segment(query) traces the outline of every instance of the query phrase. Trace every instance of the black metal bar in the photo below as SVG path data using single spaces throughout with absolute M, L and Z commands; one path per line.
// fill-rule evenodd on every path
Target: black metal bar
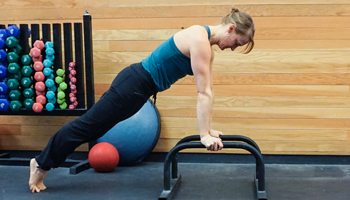
M 256 148 L 260 153 L 261 151 L 258 145 L 255 141 L 250 138 L 246 136 L 238 135 L 222 135 L 219 137 L 223 140 L 221 141 L 239 141 L 244 142 L 251 145 Z M 177 144 L 180 144 L 185 142 L 196 141 L 200 141 L 200 136 L 198 135 L 191 135 L 181 139 Z
M 70 73 L 68 69 L 69 62 L 73 61 L 73 57 L 72 40 L 72 24 L 70 23 L 65 23 L 63 24 L 64 40 L 64 60 L 65 78 L 65 82 L 68 83 L 69 83 L 69 73 Z M 71 93 L 70 92 L 70 88 L 69 86 L 65 92 L 67 94 Z M 66 102 L 69 102 L 69 95 L 66 95 Z
M 85 59 L 85 63 L 86 83 L 86 95 L 87 99 L 86 104 L 88 110 L 95 102 L 94 81 L 93 58 L 93 53 L 92 34 L 92 30 L 91 15 L 87 12 L 86 11 L 83 17 L 84 31 L 84 41 Z
M 31 41 L 32 47 L 33 45 L 36 40 L 40 40 L 41 39 L 40 36 L 40 28 L 39 24 L 31 24 L 31 39 L 32 39 Z
M 246 143 L 240 142 L 224 142 L 225 148 L 237 148 L 246 150 L 252 154 L 255 157 L 257 166 L 259 166 L 258 172 L 256 175 L 257 180 L 253 180 L 257 183 L 257 189 L 256 194 L 259 199 L 267 199 L 265 187 L 265 172 L 264 161 L 260 152 L 253 146 Z M 174 192 L 172 186 L 171 188 L 170 167 L 171 162 L 178 152 L 184 149 L 191 148 L 206 148 L 199 142 L 186 142 L 175 146 L 167 155 L 165 159 L 164 166 L 164 188 L 162 193 L 159 199 L 166 199 L 170 198 L 172 192 Z
M 48 41 L 51 41 L 51 28 L 50 24 L 42 24 L 42 36 L 44 43 Z
M 251 145 L 255 148 L 261 153 L 261 151 L 257 143 L 250 138 L 245 136 L 239 135 L 221 135 L 220 138 L 224 141 L 237 141 L 244 142 Z M 187 142 L 196 141 L 200 141 L 200 136 L 198 135 L 191 135 L 184 138 L 183 138 L 179 141 L 178 141 L 176 145 L 178 145 Z M 178 160 L 177 156 L 176 155 L 172 161 L 172 178 L 176 178 L 178 174 L 177 164 Z M 256 173 L 258 173 L 258 169 L 259 167 L 257 164 L 256 169 Z
M 5 158 L 0 158 L 0 165 L 15 166 L 28 166 L 30 162 L 31 158 L 12 157 L 7 158 L 7 157 Z M 75 165 L 81 161 L 74 160 L 68 159 L 59 166 L 61 167 L 70 167 L 74 165 Z
M 178 178 L 171 179 L 170 181 L 171 181 L 170 185 L 172 186 L 170 190 L 163 190 L 161 193 L 159 198 L 157 199 L 160 200 L 165 200 L 172 199 L 175 194 L 175 190 L 176 192 L 180 186 L 182 180 L 182 176 L 180 174 Z
M 20 44 L 22 48 L 22 53 L 24 54 L 28 54 L 30 50 L 29 41 L 28 43 L 29 33 L 29 29 L 28 24 L 20 24 Z
M 76 108 L 85 108 L 85 84 L 84 73 L 83 50 L 83 40 L 82 27 L 82 23 L 74 23 L 74 32 L 75 50 L 76 76 L 75 76 L 77 80 L 76 85 L 77 89 L 77 93 L 78 107 Z
M 54 67 L 54 69 L 55 73 L 57 69 L 63 68 L 62 63 L 62 31 L 61 24 L 55 23 L 53 25 L 53 38 L 55 54 Z
M 70 174 L 74 174 L 75 175 L 81 172 L 90 168 L 90 165 L 88 160 L 87 160 L 80 162 L 76 164 L 75 165 L 70 167 Z
M 10 156 L 10 154 L 8 153 L 0 153 L 0 158 L 9 158 Z

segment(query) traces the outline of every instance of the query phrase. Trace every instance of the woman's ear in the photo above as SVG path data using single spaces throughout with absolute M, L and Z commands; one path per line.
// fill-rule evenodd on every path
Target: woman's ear
M 229 23 L 228 26 L 228 32 L 231 33 L 232 31 L 236 31 L 236 26 L 237 28 L 236 23 L 232 22 L 233 23 Z

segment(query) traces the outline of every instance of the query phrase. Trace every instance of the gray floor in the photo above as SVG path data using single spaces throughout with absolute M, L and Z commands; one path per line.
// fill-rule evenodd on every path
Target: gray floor
M 140 200 L 157 199 L 162 189 L 162 163 L 152 162 L 148 162 L 138 166 L 130 167 L 120 167 L 115 171 L 111 173 L 97 173 L 90 169 L 77 175 L 70 175 L 67 168 L 60 168 L 52 170 L 46 180 L 48 189 L 41 193 L 31 194 L 27 187 L 28 167 L 16 166 L 0 166 L 0 187 L 1 189 L 0 200 L 41 200 L 70 200 L 74 199 L 85 200 L 107 200 L 111 199 L 130 200 Z M 350 200 L 350 165 L 266 165 L 266 179 L 268 196 L 270 200 Z M 203 164 L 181 163 L 179 169 L 183 177 L 181 185 L 174 199 L 181 200 L 212 199 L 226 200 L 226 199 L 249 200 L 254 199 L 253 186 L 254 166 L 249 164 Z

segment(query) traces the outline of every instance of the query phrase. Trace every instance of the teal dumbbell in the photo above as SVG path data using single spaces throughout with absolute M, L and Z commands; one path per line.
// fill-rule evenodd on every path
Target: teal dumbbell
M 32 98 L 34 96 L 34 92 L 35 93 L 33 88 L 27 88 L 23 90 L 23 96 L 26 98 Z
M 33 69 L 31 66 L 26 65 L 24 66 L 23 66 L 21 71 L 23 76 L 28 77 L 32 75 L 34 70 Z
M 11 90 L 9 93 L 9 98 L 12 100 L 19 100 L 21 97 L 21 92 L 18 90 Z
M 20 101 L 16 100 L 15 101 L 11 101 L 10 104 L 10 108 L 11 110 L 16 112 L 20 110 L 22 106 L 22 103 Z
M 7 85 L 10 90 L 18 89 L 19 85 L 19 81 L 16 79 L 10 79 L 7 81 Z
M 25 77 L 21 79 L 21 85 L 25 88 L 29 88 L 32 84 L 33 83 L 32 79 L 28 77 Z
M 12 74 L 15 74 L 19 72 L 20 71 L 20 67 L 19 64 L 18 64 L 14 62 L 13 62 L 9 64 L 8 67 L 8 72 Z
M 32 107 L 34 103 L 34 100 L 32 99 L 25 99 L 24 102 L 24 106 L 26 110 L 32 110 Z

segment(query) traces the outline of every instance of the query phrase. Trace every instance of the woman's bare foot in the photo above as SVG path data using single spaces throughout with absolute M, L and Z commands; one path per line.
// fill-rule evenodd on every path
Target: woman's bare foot
M 35 192 L 39 192 L 46 189 L 46 187 L 43 182 L 48 172 L 39 168 L 39 166 L 35 159 L 36 158 L 34 158 L 30 160 L 30 173 L 29 184 L 29 188 L 33 193 Z

